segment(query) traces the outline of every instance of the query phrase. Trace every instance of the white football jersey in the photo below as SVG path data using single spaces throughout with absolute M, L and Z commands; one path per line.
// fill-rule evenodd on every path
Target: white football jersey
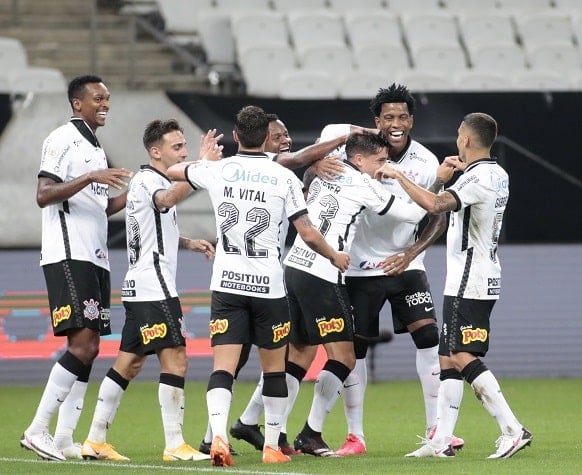
M 301 182 L 291 171 L 272 161 L 263 153 L 242 152 L 218 161 L 200 161 L 188 166 L 185 173 L 187 179 L 194 188 L 206 188 L 209 192 L 215 213 L 218 240 L 211 282 L 211 290 L 264 298 L 280 298 L 285 296 L 281 261 L 282 249 L 280 244 L 285 220 L 292 220 L 307 212 Z
M 401 252 L 416 242 L 418 231 L 418 223 L 405 222 L 379 216 L 369 210 L 366 210 L 357 217 L 358 233 L 352 234 L 352 241 L 350 245 L 350 251 L 351 261 L 346 275 L 359 277 L 379 275 L 384 275 L 383 270 L 379 268 L 380 263 L 388 256 Z M 425 189 L 430 187 L 435 181 L 439 162 L 436 156 L 429 150 L 417 141 L 410 139 L 408 145 L 401 155 L 398 160 L 389 162 L 406 175 L 409 179 Z M 409 203 L 413 202 L 397 181 L 392 179 L 383 179 L 382 183 L 387 191 Z M 328 140 L 346 133 L 347 124 L 331 124 L 322 129 L 321 140 Z M 411 262 L 407 270 L 425 270 L 423 260 L 426 253 L 422 252 Z M 345 154 L 343 145 L 337 152 Z
M 68 259 L 92 262 L 98 266 L 109 270 L 107 243 L 107 234 L 108 224 L 106 212 L 109 196 L 109 188 L 107 184 L 91 183 L 70 198 L 62 202 L 49 205 L 42 209 L 42 238 L 40 266 Z M 43 142 L 39 177 L 47 177 L 59 182 L 66 182 L 95 170 L 106 169 L 108 166 L 105 153 L 90 129 L 82 119 L 73 118 L 70 122 L 55 129 Z
M 473 162 L 447 191 L 453 194 L 458 203 L 457 210 L 451 213 L 447 235 L 447 274 L 444 295 L 455 296 L 469 299 L 494 300 L 499 299 L 501 284 L 501 268 L 497 253 L 498 241 L 502 225 L 503 216 L 509 196 L 509 178 L 505 170 L 493 159 L 488 158 Z
M 122 301 L 159 301 L 178 296 L 176 288 L 176 271 L 179 240 L 180 236 L 176 218 L 176 206 L 169 209 L 157 209 L 154 200 L 156 192 L 170 188 L 171 182 L 168 177 L 153 167 L 145 164 L 134 176 L 129 183 L 126 207 L 126 220 L 128 269 L 121 289 Z
M 345 173 L 330 181 L 316 177 L 310 186 L 307 202 L 310 218 L 333 249 L 350 252 L 349 245 L 351 235 L 359 232 L 354 224 L 356 217 L 365 208 L 371 212 L 381 216 L 388 213 L 395 220 L 406 220 L 416 224 L 425 215 L 425 211 L 415 204 L 401 200 L 385 190 L 379 182 L 362 173 L 351 162 L 345 162 Z M 343 283 L 343 277 L 329 260 L 310 249 L 298 234 L 284 261 L 285 265 L 296 268 L 333 283 Z M 382 218 L 387 222 L 386 217 Z

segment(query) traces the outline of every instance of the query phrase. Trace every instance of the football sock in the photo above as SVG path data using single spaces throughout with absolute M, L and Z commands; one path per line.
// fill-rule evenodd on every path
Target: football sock
M 73 385 L 63 404 L 59 408 L 54 440 L 56 447 L 61 450 L 72 445 L 73 445 L 73 433 L 76 427 L 83 408 L 84 399 L 89 382 L 77 380 Z
M 349 433 L 356 435 L 360 440 L 364 441 L 363 418 L 364 397 L 367 384 L 367 371 L 366 358 L 356 360 L 355 368 L 351 372 L 344 382 L 342 390 L 344 399 L 344 409 Z
M 288 389 L 286 384 L 284 372 L 273 372 L 264 374 L 263 392 L 262 396 L 264 404 L 265 418 L 265 445 L 277 450 L 282 423 L 285 417 L 285 412 L 287 404 Z
M 185 381 L 184 377 L 166 373 L 161 373 L 159 381 L 158 396 L 160 406 L 165 439 L 165 448 L 172 450 L 184 444 L 184 440 L 182 432 L 184 409 L 184 385 Z
M 418 376 L 421 384 L 424 400 L 425 407 L 426 425 L 427 428 L 433 427 L 436 423 L 437 415 L 437 400 L 440 383 L 440 369 L 438 355 L 438 345 L 430 348 L 417 349 L 416 354 L 416 367 Z
M 232 398 L 232 394 L 233 376 L 225 370 L 217 370 L 212 373 L 209 380 L 206 397 L 209 421 L 213 437 L 220 436 L 225 442 L 228 441 L 227 428 L 226 430 Z
M 107 429 L 110 427 L 114 419 L 122 397 L 129 383 L 129 381 L 124 378 L 111 367 L 100 385 L 97 402 L 88 436 L 87 438 L 92 441 L 98 443 L 102 443 L 106 442 Z
M 239 418 L 242 423 L 246 425 L 257 425 L 264 409 L 262 391 L 263 393 L 263 377 L 261 373 L 261 377 L 245 409 Z
M 457 421 L 464 390 L 464 381 L 459 373 L 453 369 L 442 370 L 442 375 L 447 379 L 441 380 L 438 394 L 437 415 L 436 430 L 432 439 L 433 445 L 438 448 L 448 446 L 451 442 L 455 426 Z

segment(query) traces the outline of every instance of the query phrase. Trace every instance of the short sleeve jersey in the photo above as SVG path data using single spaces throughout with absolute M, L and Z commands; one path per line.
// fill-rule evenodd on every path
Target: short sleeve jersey
M 67 200 L 49 205 L 42 209 L 42 239 L 40 264 L 44 265 L 67 260 L 77 260 L 91 262 L 98 266 L 109 270 L 107 243 L 107 230 L 108 224 L 106 210 L 108 205 L 109 189 L 107 184 L 91 183 Z M 70 122 L 54 130 L 45 140 L 42 147 L 42 158 L 38 177 L 48 177 L 57 182 L 67 182 L 92 171 L 104 169 L 108 167 L 105 153 L 87 124 L 79 118 L 73 118 Z
M 218 239 L 211 283 L 211 290 L 270 299 L 285 297 L 281 260 L 282 252 L 280 244 L 284 220 L 292 221 L 307 212 L 301 182 L 291 171 L 272 161 L 263 153 L 241 152 L 236 155 L 217 161 L 200 161 L 187 167 L 185 172 L 186 178 L 194 188 L 207 188 L 215 213 L 217 235 Z
M 457 202 L 457 209 L 451 213 L 447 236 L 447 274 L 444 295 L 455 296 L 469 299 L 488 300 L 495 300 L 499 298 L 501 286 L 501 268 L 497 253 L 498 241 L 501 231 L 503 216 L 509 196 L 509 179 L 507 173 L 494 159 L 487 158 L 472 162 L 453 185 L 446 190 L 454 196 Z
M 358 233 L 354 235 L 351 245 L 351 259 L 349 268 L 346 274 L 350 276 L 367 276 L 384 275 L 383 270 L 379 268 L 380 263 L 387 257 L 402 251 L 416 242 L 418 231 L 418 223 L 405 222 L 392 219 L 386 220 L 367 210 L 358 218 Z M 418 142 L 412 140 L 399 159 L 391 164 L 398 169 L 412 181 L 424 188 L 428 188 L 434 183 L 439 163 L 435 155 Z M 407 202 L 413 202 L 395 179 L 383 179 L 382 184 L 387 191 Z M 424 270 L 424 251 L 410 263 L 407 270 Z
M 153 167 L 146 165 L 139 170 L 129 183 L 126 207 L 126 221 L 128 268 L 121 291 L 123 301 L 159 301 L 178 296 L 175 284 L 179 233 L 176 217 L 176 207 L 165 209 L 158 209 L 154 201 L 156 193 L 170 187 L 171 183 L 168 177 Z
M 389 213 L 397 219 L 408 219 L 417 222 L 425 213 L 417 205 L 404 202 L 385 190 L 379 182 L 360 172 L 349 162 L 345 162 L 345 173 L 330 181 L 317 177 L 310 186 L 307 202 L 310 218 L 318 228 L 330 246 L 337 250 L 350 251 L 348 244 L 351 234 L 359 232 L 354 225 L 356 218 L 365 208 L 380 216 Z M 296 268 L 333 283 L 343 283 L 343 276 L 327 259 L 310 249 L 298 234 L 283 263 L 289 266 Z

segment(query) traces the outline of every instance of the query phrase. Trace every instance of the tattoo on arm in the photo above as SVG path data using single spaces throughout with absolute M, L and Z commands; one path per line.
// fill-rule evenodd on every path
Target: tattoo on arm
M 444 192 L 437 195 L 435 203 L 436 212 L 442 213 L 443 212 L 452 211 L 456 209 L 457 203 L 455 199 L 452 194 L 447 192 Z
M 433 193 L 438 194 L 441 190 L 444 183 L 437 179 L 436 181 L 427 189 Z

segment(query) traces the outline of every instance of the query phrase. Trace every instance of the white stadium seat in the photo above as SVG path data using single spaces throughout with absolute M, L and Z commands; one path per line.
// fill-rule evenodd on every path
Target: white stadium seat
M 453 73 L 453 78 L 455 90 L 464 91 L 471 91 L 475 92 L 484 91 L 492 91 L 511 90 L 513 87 L 511 80 L 507 76 L 501 72 L 489 71 L 467 70 Z
M 467 67 L 467 62 L 465 54 L 460 45 L 427 45 L 416 49 L 412 54 L 412 62 L 415 69 L 443 73 L 459 69 L 463 69 Z
M 314 11 L 306 10 L 296 10 L 287 14 L 287 17 L 291 39 L 299 55 L 304 49 L 314 45 L 323 46 L 346 46 L 346 40 L 344 27 L 341 15 L 336 12 L 321 10 Z
M 364 11 L 350 12 L 345 14 L 344 16 L 348 41 L 355 50 L 363 45 L 376 44 L 390 47 L 402 45 L 402 34 L 398 17 L 393 13 L 386 11 Z
M 295 70 L 284 70 L 279 73 L 279 97 L 285 99 L 335 99 L 338 94 L 338 89 L 335 76 L 329 73 L 319 70 L 293 69 Z
M 472 12 L 465 14 L 461 14 L 457 16 L 461 36 L 465 45 L 469 49 L 484 45 L 499 44 L 516 44 L 516 33 L 511 16 L 502 12 Z
M 353 61 L 356 67 L 363 71 L 371 71 L 384 73 L 388 73 L 403 68 L 405 69 L 410 67 L 408 52 L 403 45 L 396 44 L 388 46 L 376 43 L 375 44 L 361 45 L 353 49 Z
M 527 49 L 527 55 L 529 64 L 532 69 L 566 72 L 573 72 L 582 69 L 582 56 L 579 49 L 573 44 L 565 45 L 546 44 Z
M 396 75 L 396 83 L 404 84 L 413 92 L 430 92 L 453 91 L 455 87 L 452 78 L 448 75 L 425 71 L 421 71 L 413 69 L 401 70 Z
M 473 48 L 469 50 L 469 60 L 472 66 L 477 69 L 499 71 L 510 71 L 513 69 L 522 69 L 526 67 L 526 57 L 522 48 L 516 44 L 509 45 L 499 44 L 485 45 Z
M 67 82 L 64 76 L 60 70 L 54 68 L 44 67 L 30 67 L 17 71 L 11 74 L 10 79 L 11 87 L 11 92 L 15 94 L 40 93 L 63 93 L 67 91 Z
M 346 46 L 320 46 L 316 44 L 311 47 L 305 49 L 297 54 L 300 66 L 305 69 L 320 70 L 335 74 L 340 74 L 347 69 L 352 69 L 353 65 L 352 58 L 352 51 Z
M 401 17 L 404 35 L 410 49 L 415 50 L 420 47 L 431 45 L 459 45 L 457 25 L 454 15 L 438 12 L 420 12 L 408 13 L 402 13 Z
M 387 5 L 385 0 L 359 0 L 355 3 L 354 0 L 328 0 L 330 10 L 341 12 L 362 11 L 385 9 Z
M 239 60 L 242 75 L 247 87 L 247 94 L 266 97 L 276 97 L 278 93 L 278 82 L 279 72 L 282 70 L 296 67 L 295 54 L 290 46 L 258 45 L 248 48 L 241 53 Z
M 265 45 L 274 46 L 289 46 L 289 31 L 283 14 L 275 12 L 245 12 L 238 15 L 233 15 L 231 19 L 232 32 L 234 37 L 236 48 L 239 53 L 252 46 L 261 46 Z
M 379 89 L 390 83 L 390 79 L 386 76 L 373 71 L 363 71 L 353 70 L 345 73 L 339 80 L 339 87 L 338 94 L 340 99 L 370 99 L 375 96 Z
M 518 33 L 525 48 L 529 48 L 540 45 L 555 44 L 573 44 L 574 33 L 570 15 L 564 12 L 560 13 L 545 12 L 541 13 L 528 15 L 516 15 L 515 20 Z
M 272 0 L 272 4 L 275 10 L 283 12 L 287 12 L 292 11 L 298 9 L 323 9 L 327 7 L 326 0 Z M 239 0 L 242 2 L 243 0 Z

